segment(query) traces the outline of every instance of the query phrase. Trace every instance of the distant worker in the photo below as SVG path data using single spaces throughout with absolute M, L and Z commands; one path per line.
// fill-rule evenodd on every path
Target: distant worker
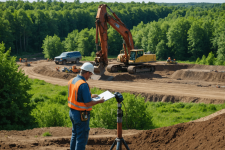
M 172 58 L 168 57 L 167 62 L 171 62 L 171 59 Z
M 97 97 L 99 96 L 95 94 L 91 95 L 90 88 L 87 82 L 86 81 L 90 78 L 93 73 L 94 75 L 94 67 L 91 63 L 87 62 L 82 65 L 80 75 L 78 75 L 74 78 L 69 81 L 68 84 L 68 105 L 70 108 L 69 114 L 71 122 L 72 122 L 72 134 L 70 144 L 70 150 L 85 150 L 85 147 L 88 141 L 88 137 L 90 128 L 89 126 L 90 116 L 90 111 L 92 110 L 92 106 L 93 106 L 99 103 L 103 103 L 104 99 L 102 98 L 101 100 L 97 101 L 92 101 L 92 98 Z
M 20 57 L 19 61 L 21 62 L 22 60 Z

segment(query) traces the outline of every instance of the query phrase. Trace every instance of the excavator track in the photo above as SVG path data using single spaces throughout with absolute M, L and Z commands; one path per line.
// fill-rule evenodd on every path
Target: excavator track
M 112 64 L 107 66 L 107 71 L 112 73 L 115 72 L 124 72 L 128 71 L 129 74 L 144 73 L 154 72 L 155 70 L 155 66 L 147 65 L 139 65 L 125 66 L 122 64 Z
M 112 64 L 107 66 L 107 71 L 112 73 L 113 72 L 119 72 L 123 70 L 122 67 L 122 65 L 120 64 L 116 65 L 118 64 Z
M 127 69 L 127 71 L 130 73 L 128 74 L 142 73 L 154 72 L 155 70 L 155 66 L 147 65 L 138 65 L 136 66 L 129 66 Z

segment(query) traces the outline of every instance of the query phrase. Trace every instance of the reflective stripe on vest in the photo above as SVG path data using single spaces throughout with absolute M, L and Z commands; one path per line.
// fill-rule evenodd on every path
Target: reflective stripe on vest
M 84 83 L 88 83 L 83 80 L 82 79 L 77 81 L 75 84 L 72 84 L 73 79 L 71 79 L 68 83 L 68 106 L 73 109 L 80 111 L 91 111 L 92 109 L 92 107 L 87 107 L 85 103 L 81 102 L 78 102 L 77 100 L 78 90 L 80 85 Z M 89 89 L 90 91 L 90 86 Z

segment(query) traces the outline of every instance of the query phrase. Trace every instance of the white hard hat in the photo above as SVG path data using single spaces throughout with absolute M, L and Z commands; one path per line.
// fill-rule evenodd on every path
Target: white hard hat
M 92 73 L 93 75 L 94 73 L 94 66 L 89 62 L 84 63 L 81 67 L 81 69 Z

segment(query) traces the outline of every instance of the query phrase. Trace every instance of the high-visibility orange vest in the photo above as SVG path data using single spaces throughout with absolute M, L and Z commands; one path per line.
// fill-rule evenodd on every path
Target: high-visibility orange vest
M 91 111 L 92 109 L 92 107 L 88 107 L 84 104 L 86 103 L 80 102 L 78 102 L 77 99 L 79 86 L 84 83 L 88 83 L 83 80 L 82 79 L 77 81 L 75 84 L 72 84 L 73 79 L 71 79 L 68 83 L 68 91 L 69 89 L 68 96 L 68 106 L 73 109 L 80 111 Z M 90 91 L 90 86 L 89 89 Z

